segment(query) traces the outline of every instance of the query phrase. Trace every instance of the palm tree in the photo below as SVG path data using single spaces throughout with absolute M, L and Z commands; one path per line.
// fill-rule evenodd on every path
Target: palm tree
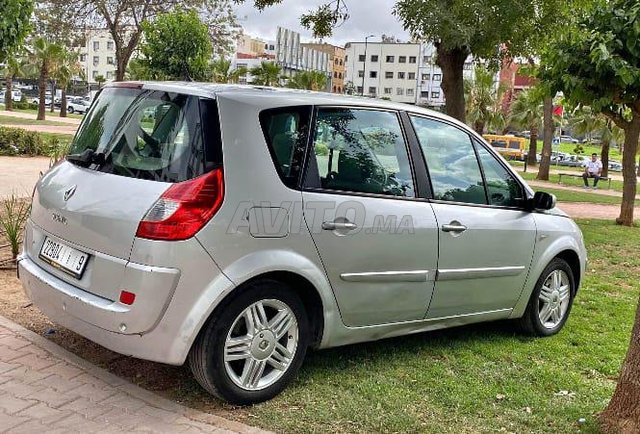
M 249 71 L 253 78 L 253 83 L 258 85 L 269 86 L 279 86 L 282 75 L 282 70 L 281 66 L 273 62 L 262 61 L 260 66 L 254 67 Z
M 31 54 L 32 61 L 37 67 L 39 72 L 38 76 L 39 100 L 37 120 L 45 120 L 45 95 L 47 83 L 51 75 L 60 59 L 63 52 L 63 47 L 55 43 L 51 43 L 42 37 L 38 37 L 33 44 L 33 50 Z M 52 93 L 52 104 L 54 99 Z
M 240 77 L 244 75 L 248 72 L 247 68 L 242 67 L 233 69 L 231 68 L 232 64 L 231 60 L 228 60 L 223 57 L 219 59 L 212 62 L 211 67 L 213 75 L 213 81 L 217 83 L 237 83 Z
M 531 88 L 520 92 L 511 106 L 511 117 L 515 124 L 523 128 L 528 128 L 530 131 L 530 142 L 527 160 L 528 165 L 537 165 L 537 144 L 539 127 L 543 114 L 543 98 L 540 92 L 535 88 Z
M 499 132 L 505 127 L 508 122 L 501 105 L 506 89 L 504 85 L 500 85 L 496 86 L 494 82 L 495 72 L 482 65 L 477 65 L 475 69 L 474 80 L 465 80 L 465 93 L 466 121 L 480 134 L 484 133 L 486 126 Z
M 573 112 L 569 122 L 576 134 L 585 136 L 587 142 L 592 143 L 593 135 L 598 128 L 601 127 L 601 115 L 593 111 L 590 106 L 579 105 Z
M 59 85 L 62 91 L 60 112 L 59 117 L 67 117 L 67 90 L 71 80 L 75 77 L 83 75 L 83 69 L 78 60 L 78 55 L 76 52 L 70 51 L 65 48 L 61 54 L 58 64 L 56 66 L 53 76 Z
M 17 56 L 9 56 L 6 60 L 2 70 L 2 74 L 4 77 L 6 85 L 5 98 L 5 110 L 9 111 L 13 111 L 13 104 L 12 93 L 13 81 L 15 78 L 23 76 L 25 73 L 25 59 Z
M 302 71 L 290 78 L 287 84 L 288 88 L 303 89 L 317 91 L 325 90 L 327 82 L 327 77 L 322 71 Z

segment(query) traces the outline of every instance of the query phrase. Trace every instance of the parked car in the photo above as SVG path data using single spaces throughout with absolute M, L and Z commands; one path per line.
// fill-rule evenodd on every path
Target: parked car
M 622 172 L 622 164 L 619 162 L 610 160 L 608 164 L 608 167 L 610 171 Z
M 579 142 L 578 140 L 570 136 L 562 135 L 560 137 L 560 143 L 567 143 L 578 144 Z
M 19 277 L 32 302 L 53 321 L 121 354 L 176 365 L 188 363 L 202 388 L 237 405 L 254 403 L 275 397 L 295 377 L 309 347 L 320 349 L 484 321 L 514 319 L 529 334 L 546 337 L 562 330 L 585 272 L 586 252 L 579 227 L 555 205 L 555 196 L 533 191 L 483 138 L 465 125 L 439 112 L 385 101 L 288 90 L 191 83 L 116 83 L 106 85 L 84 118 L 66 160 L 50 169 L 37 183 L 18 267 Z
M 91 104 L 82 98 L 73 98 L 68 101 L 67 106 L 67 110 L 71 113 L 85 114 L 88 110 Z
M 15 102 L 20 102 L 22 98 L 22 92 L 19 90 L 12 90 L 11 93 L 11 100 Z M 6 100 L 6 89 L 1 89 L 0 92 L 0 101 L 5 102 Z
M 570 155 L 558 161 L 558 165 L 572 167 L 585 167 L 587 164 L 588 158 L 583 156 L 574 155 Z

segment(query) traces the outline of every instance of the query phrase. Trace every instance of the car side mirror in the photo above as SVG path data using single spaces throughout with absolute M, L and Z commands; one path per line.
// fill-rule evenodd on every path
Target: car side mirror
M 555 195 L 546 192 L 538 191 L 534 193 L 534 197 L 530 201 L 530 208 L 533 210 L 548 210 L 554 208 L 556 205 L 557 200 Z

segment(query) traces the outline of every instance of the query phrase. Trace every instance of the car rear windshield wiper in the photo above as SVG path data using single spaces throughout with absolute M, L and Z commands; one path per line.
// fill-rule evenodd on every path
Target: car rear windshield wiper
M 100 152 L 96 152 L 92 149 L 88 148 L 79 154 L 71 154 L 66 157 L 67 161 L 77 164 L 83 167 L 87 167 L 93 164 L 96 164 L 100 166 L 104 164 L 106 160 L 105 154 Z

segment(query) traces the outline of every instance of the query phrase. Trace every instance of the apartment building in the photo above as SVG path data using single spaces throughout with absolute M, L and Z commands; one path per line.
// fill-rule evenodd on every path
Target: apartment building
M 436 54 L 436 50 L 432 43 L 422 43 L 420 49 L 420 59 L 418 89 L 418 104 L 431 107 L 439 107 L 444 106 L 445 102 L 444 93 L 441 88 L 442 80 L 442 72 L 439 66 L 435 64 Z M 474 76 L 474 64 L 473 57 L 469 56 L 464 65 L 464 78 L 473 80 Z
M 344 86 L 346 70 L 345 63 L 345 48 L 326 43 L 303 43 L 301 46 L 329 54 L 330 76 L 331 78 L 329 88 L 332 93 L 344 93 Z
M 92 84 L 97 83 L 96 78 L 101 76 L 107 81 L 111 81 L 115 79 L 116 75 L 116 66 L 115 43 L 108 30 L 104 29 L 90 29 L 86 31 L 85 45 L 80 47 L 76 47 L 76 50 L 79 54 L 79 60 L 84 69 L 86 80 Z
M 420 44 L 412 43 L 350 42 L 345 45 L 345 57 L 346 73 L 345 86 L 353 85 L 356 94 L 387 99 L 397 102 L 415 104 L 417 100 L 417 94 L 420 48 Z
M 289 29 L 278 27 L 277 31 L 275 49 L 276 62 L 281 66 L 285 75 L 291 76 L 300 71 L 320 71 L 326 74 L 328 78 L 331 68 L 329 58 L 329 54 L 301 44 L 300 39 L 300 33 L 294 31 Z

